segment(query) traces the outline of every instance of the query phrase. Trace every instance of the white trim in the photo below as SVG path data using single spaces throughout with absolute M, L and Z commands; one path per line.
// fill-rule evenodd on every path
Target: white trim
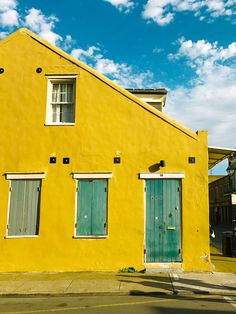
M 140 173 L 139 175 L 140 179 L 153 179 L 174 178 L 172 179 L 176 178 L 176 179 L 180 178 L 184 178 L 185 176 L 185 174 L 183 173 Z
M 79 186 L 79 182 L 77 179 L 76 183 L 75 196 L 75 209 L 74 224 L 74 233 L 73 238 L 76 238 L 77 236 L 76 232 L 77 226 L 76 227 L 77 222 L 78 210 L 78 194 Z
M 228 148 L 224 147 L 212 146 L 208 146 L 208 149 L 212 149 L 223 150 L 231 152 L 230 151 L 236 152 L 236 148 Z
M 174 270 L 178 270 L 182 269 L 183 262 L 182 261 L 180 262 L 153 262 L 149 263 L 145 262 L 144 264 L 145 268 L 154 269 L 160 269 L 160 270 L 164 268 L 166 268 Z M 177 267 L 172 267 L 174 266 L 179 266 Z
M 46 110 L 46 114 L 45 125 L 48 126 L 54 125 L 55 126 L 71 126 L 75 125 L 75 121 L 76 101 L 76 79 L 78 75 L 46 75 L 47 79 L 47 89 Z M 52 119 L 52 87 L 54 83 L 58 82 L 63 82 L 63 81 L 68 83 L 69 82 L 73 83 L 73 111 L 74 117 L 73 122 L 53 122 Z
M 47 124 L 47 122 L 43 125 L 48 126 L 73 126 L 76 124 L 74 123 L 66 123 L 64 122 L 60 123 L 56 122 L 54 123 L 52 122 L 48 122 Z
M 7 180 L 18 179 L 42 179 L 46 178 L 46 173 L 42 172 L 38 173 L 6 173 L 5 176 Z
M 144 252 L 143 250 L 144 254 L 144 263 L 146 263 L 146 180 L 143 181 L 144 201 Z
M 63 80 L 66 79 L 64 80 L 69 79 L 76 79 L 79 75 L 80 74 L 68 75 L 65 74 L 61 75 L 56 75 L 46 74 L 45 76 L 51 80 L 56 79 L 54 80 L 59 80 L 61 79 Z
M 73 238 L 78 239 L 84 239 L 82 238 L 87 239 L 95 239 L 99 238 L 104 239 L 108 238 L 108 235 L 74 235 Z
M 72 175 L 73 179 L 95 179 L 112 178 L 112 172 L 73 172 Z
M 6 230 L 6 236 L 4 237 L 8 238 L 8 233 L 9 229 L 8 229 L 10 214 L 10 209 L 11 193 L 12 181 L 9 181 L 9 185 L 8 200 L 7 215 Z

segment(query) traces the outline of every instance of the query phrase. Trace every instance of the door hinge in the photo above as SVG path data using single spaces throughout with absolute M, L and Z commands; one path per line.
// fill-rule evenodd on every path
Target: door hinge
M 9 189 L 10 193 L 12 191 L 12 187 L 10 187 Z
M 144 255 L 146 255 L 146 247 L 144 250 Z
M 146 187 L 144 187 L 144 192 L 146 192 Z
M 179 248 L 178 253 L 181 254 L 181 249 L 180 250 Z
M 75 225 L 75 228 L 77 228 L 77 222 Z
M 107 224 L 105 222 L 104 225 L 104 230 L 106 228 Z
M 107 188 L 105 186 L 105 192 L 107 192 Z

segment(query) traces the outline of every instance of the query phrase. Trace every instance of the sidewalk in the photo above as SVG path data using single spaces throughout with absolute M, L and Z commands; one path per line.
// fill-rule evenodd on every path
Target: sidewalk
M 89 273 L 84 272 L 80 273 L 20 273 L 0 274 L 0 296 L 27 295 L 51 295 L 53 296 L 64 295 L 136 295 L 145 294 L 150 295 L 173 294 L 189 294 L 198 293 L 205 294 L 236 295 L 236 274 L 217 272 L 182 273 L 174 274 L 168 273 L 162 274 L 149 274 L 135 273 L 131 274 L 121 273 Z
M 176 274 L 172 273 L 120 273 L 85 272 L 67 273 L 0 273 L 0 296 L 27 295 L 50 295 L 54 296 L 63 295 L 134 295 L 146 294 L 148 295 L 175 294 L 205 294 L 236 295 L 236 258 L 224 257 L 219 249 L 211 245 L 211 252 L 212 272 L 185 272 Z

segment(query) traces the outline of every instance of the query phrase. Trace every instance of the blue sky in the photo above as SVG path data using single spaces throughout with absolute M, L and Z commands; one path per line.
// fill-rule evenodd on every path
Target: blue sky
M 166 88 L 168 92 L 165 113 L 193 130 L 209 130 L 209 146 L 236 147 L 236 0 L 101 0 L 36 0 L 0 0 L 0 38 L 3 38 L 20 27 L 26 27 L 80 60 L 90 65 L 122 86 L 128 88 Z M 226 167 L 225 163 L 219 167 L 220 171 Z

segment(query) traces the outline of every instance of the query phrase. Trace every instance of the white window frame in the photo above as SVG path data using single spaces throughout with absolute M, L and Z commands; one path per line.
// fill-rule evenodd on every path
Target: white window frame
M 42 179 L 46 178 L 46 173 L 42 172 L 38 172 L 36 173 L 6 173 L 5 176 L 7 180 L 18 179 Z
M 112 172 L 73 172 L 72 175 L 73 179 L 107 179 L 112 178 Z
M 181 179 L 185 177 L 185 174 L 183 173 L 140 173 L 139 175 L 140 179 L 169 179 L 167 178 L 172 179 Z
M 8 180 L 10 180 L 9 188 L 8 199 L 7 218 L 7 227 L 9 223 L 10 211 L 11 193 L 11 186 L 12 182 L 11 180 L 22 179 L 22 180 L 33 179 L 45 179 L 46 177 L 46 173 L 42 172 L 39 172 L 35 173 L 5 173 L 5 178 Z M 11 235 L 13 236 L 8 235 L 8 228 L 6 228 L 6 232 L 5 239 L 24 238 L 37 238 L 40 236 L 38 235 Z
M 51 125 L 60 126 L 64 125 L 67 126 L 71 125 L 75 125 L 75 121 L 76 93 L 76 79 L 78 75 L 55 75 L 47 75 L 48 80 L 47 93 L 47 101 L 46 116 L 46 120 L 45 125 Z M 73 122 L 53 122 L 52 115 L 53 117 L 52 110 L 52 88 L 54 83 L 73 83 L 73 97 L 72 95 L 73 102 L 72 100 L 73 108 Z M 63 104 L 66 106 L 67 103 Z

